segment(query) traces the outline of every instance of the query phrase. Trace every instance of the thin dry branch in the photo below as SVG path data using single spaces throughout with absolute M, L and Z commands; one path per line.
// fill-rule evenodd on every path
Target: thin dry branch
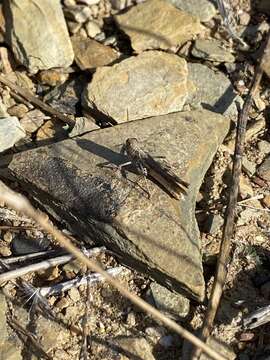
M 199 335 L 201 340 L 206 341 L 210 334 L 221 298 L 227 274 L 227 267 L 230 257 L 230 244 L 234 229 L 234 223 L 236 212 L 238 195 L 242 164 L 242 157 L 244 150 L 246 126 L 249 112 L 253 98 L 258 89 L 263 72 L 262 67 L 265 52 L 264 50 L 261 60 L 256 69 L 251 87 L 244 103 L 243 108 L 238 119 L 237 128 L 237 134 L 235 147 L 231 183 L 228 203 L 227 207 L 219 255 L 214 282 L 211 293 L 203 325 Z M 198 347 L 192 354 L 192 359 L 198 359 L 200 355 L 201 351 Z M 265 46 L 265 50 L 270 47 L 270 33 L 269 31 Z
M 73 128 L 75 124 L 75 120 L 69 116 L 63 114 L 50 106 L 33 95 L 32 93 L 25 89 L 15 84 L 7 79 L 2 75 L 0 75 L 0 82 L 7 86 L 12 90 L 19 94 L 20 95 L 32 104 L 40 108 L 45 112 L 57 118 L 66 124 L 67 124 Z
M 136 295 L 127 290 L 121 283 L 112 277 L 105 271 L 101 267 L 97 262 L 88 258 L 76 247 L 71 242 L 71 241 L 52 225 L 48 221 L 47 217 L 33 208 L 27 199 L 11 190 L 0 181 L 0 200 L 4 202 L 8 206 L 30 217 L 46 231 L 53 236 L 59 243 L 63 247 L 91 270 L 99 273 L 106 279 L 108 283 L 115 287 L 120 293 L 144 311 L 163 323 L 163 324 L 171 329 L 200 349 L 215 360 L 225 360 L 225 358 L 219 354 L 209 346 L 181 326 L 170 319 Z
M 22 267 L 10 270 L 1 274 L 0 275 L 0 283 L 11 280 L 11 279 L 15 279 L 31 272 L 39 271 L 48 269 L 59 265 L 64 264 L 74 259 L 74 256 L 67 254 L 42 261 Z M 85 253 L 88 256 L 93 256 L 101 252 L 104 248 L 95 248 L 86 250 Z

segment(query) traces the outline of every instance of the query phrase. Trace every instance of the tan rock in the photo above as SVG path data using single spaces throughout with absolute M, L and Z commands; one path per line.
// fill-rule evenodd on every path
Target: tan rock
M 187 78 L 187 65 L 185 60 L 175 55 L 156 51 L 148 51 L 136 57 L 131 57 L 111 67 L 104 67 L 97 69 L 90 84 L 87 87 L 83 95 L 84 105 L 92 111 L 97 110 L 102 121 L 105 115 L 119 123 L 153 116 L 166 114 L 172 112 L 181 111 L 188 95 Z
M 8 114 L 11 116 L 15 116 L 19 118 L 22 118 L 28 111 L 28 109 L 26 105 L 22 104 L 18 104 L 13 106 L 8 109 Z
M 47 116 L 39 110 L 37 109 L 30 111 L 20 120 L 21 127 L 22 126 L 26 132 L 31 133 L 35 132 L 36 130 L 42 126 L 46 119 L 50 118 Z
M 62 124 L 58 123 L 60 122 L 56 120 L 48 120 L 44 125 L 40 127 L 38 131 L 37 130 L 36 139 L 37 141 L 52 138 L 63 135 L 64 134 L 64 130 L 63 129 Z
M 90 38 L 93 38 L 100 33 L 101 33 L 101 29 L 97 22 L 93 21 L 89 21 L 85 24 L 85 28 L 87 33 Z
M 268 156 L 262 163 L 259 167 L 257 171 L 257 173 L 263 180 L 270 181 L 270 156 Z
M 191 39 L 197 34 L 201 32 L 203 28 L 200 24 L 199 18 L 177 9 L 170 4 L 162 0 L 150 0 L 133 7 L 125 13 L 120 15 L 116 15 L 115 19 L 121 29 L 130 37 L 132 46 L 135 51 L 139 53 L 148 49 L 167 49 L 184 44 L 187 41 Z
M 75 56 L 75 61 L 78 66 L 81 70 L 93 69 L 97 67 L 108 65 L 115 61 L 119 57 L 117 52 L 110 47 L 102 44 L 92 39 L 88 38 L 83 38 L 79 36 L 75 35 L 71 39 Z
M 10 15 L 7 19 L 6 29 L 7 31 L 6 38 L 11 46 L 14 54 L 18 61 L 27 68 L 31 73 L 35 73 L 39 70 L 49 69 L 55 67 L 67 67 L 71 65 L 73 61 L 73 52 L 60 2 L 59 0 L 20 0 L 18 5 L 16 1 L 7 1 L 8 12 Z
M 239 191 L 242 198 L 243 199 L 248 198 L 246 197 L 251 197 L 255 194 L 254 193 L 250 180 L 246 177 L 242 175 L 241 174 L 239 185 Z
M 270 195 L 265 195 L 263 199 L 262 200 L 263 205 L 269 208 L 270 210 Z
M 147 360 L 155 360 L 155 357 L 153 355 L 153 347 L 149 344 L 145 338 L 141 337 L 132 337 L 122 336 L 124 337 L 119 337 L 115 339 L 114 339 L 113 343 L 117 345 L 117 347 L 120 347 L 120 352 L 124 354 L 121 357 L 122 360 L 127 360 L 132 358 L 136 359 Z
M 50 70 L 44 70 L 39 73 L 38 76 L 39 81 L 43 84 L 49 85 L 52 86 L 57 86 L 64 83 L 67 79 L 69 75 L 68 73 L 64 73 L 64 72 L 52 69 Z

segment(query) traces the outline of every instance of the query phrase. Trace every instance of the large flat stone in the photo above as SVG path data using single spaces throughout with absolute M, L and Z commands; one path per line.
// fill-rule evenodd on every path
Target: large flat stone
M 6 34 L 6 40 L 11 45 L 14 55 L 21 64 L 27 67 L 30 72 L 35 73 L 40 70 L 44 70 L 56 67 L 67 67 L 72 64 L 74 56 L 66 24 L 62 10 L 61 5 L 59 0 L 15 0 L 5 2 Z
M 200 24 L 199 18 L 191 15 L 176 8 L 170 4 L 163 0 L 148 0 L 148 1 L 133 7 L 125 13 L 120 15 L 115 16 L 116 21 L 121 30 L 122 30 L 130 37 L 132 48 L 139 53 L 145 50 L 154 49 L 167 49 L 184 44 L 187 41 L 191 39 L 197 34 L 201 32 L 203 28 Z
M 155 51 L 148 51 L 136 57 L 131 57 L 111 67 L 106 67 L 98 68 L 91 82 L 87 87 L 83 96 L 83 103 L 93 112 L 95 116 L 108 117 L 119 123 L 157 115 L 161 115 L 182 110 L 183 106 L 188 95 L 187 80 L 187 65 L 185 60 L 173 54 Z
M 189 112 L 182 112 L 125 123 L 110 128 L 94 131 L 79 137 L 15 155 L 9 166 L 10 171 L 22 183 L 32 196 L 58 220 L 64 220 L 71 231 L 75 232 L 83 239 L 89 242 L 102 243 L 119 254 L 122 262 L 148 274 L 158 282 L 174 290 L 200 301 L 204 298 L 204 282 L 201 259 L 199 230 L 195 218 L 195 205 L 197 194 L 204 176 L 219 145 L 229 129 L 229 120 L 221 115 L 204 110 Z M 108 162 L 119 165 L 127 160 L 120 152 L 121 148 L 127 138 L 134 136 L 138 138 L 143 149 L 155 156 L 164 156 L 179 176 L 190 183 L 188 195 L 180 201 L 174 200 L 162 189 L 152 181 L 143 179 L 137 184 L 139 177 L 127 168 L 127 178 L 117 175 L 115 170 L 100 165 Z M 149 200 L 145 189 L 152 194 Z

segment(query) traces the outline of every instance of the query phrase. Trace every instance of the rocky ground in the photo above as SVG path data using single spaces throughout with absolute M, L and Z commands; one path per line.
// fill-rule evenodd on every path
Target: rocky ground
M 100 0 L 66 0 L 59 2 L 25 0 L 18 6 L 12 2 L 0 2 L 0 75 L 22 89 L 22 94 L 0 80 L 0 176 L 9 186 L 27 196 L 38 208 L 47 213 L 53 223 L 71 237 L 76 244 L 87 248 L 101 246 L 95 256 L 105 268 L 119 271 L 117 277 L 129 289 L 192 331 L 201 326 L 212 284 L 225 214 L 234 146 L 236 121 L 251 82 L 262 44 L 269 29 L 270 7 L 268 1 L 234 0 L 225 2 L 233 34 L 224 26 L 217 5 L 207 0 L 148 0 L 144 1 Z M 29 219 L 1 205 L 0 218 L 1 291 L 0 296 L 0 359 L 26 359 L 30 358 L 71 359 L 83 358 L 81 329 L 85 326 L 86 303 L 90 307 L 86 322 L 89 334 L 88 359 L 187 359 L 186 346 L 180 338 L 135 307 L 110 286 L 101 281 L 91 285 L 89 290 L 85 284 L 46 296 L 54 314 L 54 319 L 39 313 L 17 280 L 3 281 L 2 275 L 10 269 L 22 266 L 16 258 L 42 251 L 48 257 L 52 249 L 59 250 L 55 241 Z M 268 324 L 252 330 L 243 327 L 243 319 L 257 309 L 269 305 L 270 295 L 269 256 L 270 212 L 270 182 L 269 89 L 270 62 L 265 64 L 263 79 L 249 115 L 235 231 L 232 241 L 232 254 L 224 293 L 212 335 L 219 342 L 213 345 L 229 358 L 250 359 L 265 359 L 270 356 Z M 127 160 L 120 152 L 126 138 L 137 137 L 143 149 L 156 158 L 160 157 L 184 180 L 190 184 L 187 195 L 178 200 L 173 199 L 156 182 L 139 178 L 133 168 L 127 168 L 127 177 L 119 176 L 116 167 Z M 44 293 L 56 285 L 86 275 L 87 269 L 74 260 L 51 268 L 28 273 L 21 278 Z M 30 99 L 29 92 L 65 116 L 62 121 Z M 24 264 L 37 262 L 29 258 Z

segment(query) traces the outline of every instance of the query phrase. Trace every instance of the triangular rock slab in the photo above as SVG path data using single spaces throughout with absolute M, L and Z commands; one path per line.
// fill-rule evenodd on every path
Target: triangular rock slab
M 150 275 L 158 282 L 178 292 L 182 292 L 199 301 L 203 301 L 205 288 L 200 251 L 200 236 L 195 217 L 195 202 L 200 185 L 218 147 L 229 129 L 229 121 L 221 115 L 205 110 L 198 110 L 190 112 L 182 112 L 125 123 L 110 128 L 94 131 L 82 136 L 15 155 L 8 167 L 21 183 L 28 184 L 28 192 L 53 215 L 58 219 L 64 220 L 70 229 L 88 242 L 102 243 L 119 254 L 123 262 Z M 188 196 L 179 201 L 172 199 L 165 191 L 149 180 L 141 180 L 137 186 L 138 176 L 131 172 L 132 168 L 127 171 L 127 178 L 117 175 L 116 171 L 102 165 L 107 162 L 118 164 L 128 161 L 119 151 L 128 137 L 136 137 L 140 140 L 142 148 L 149 152 L 154 156 L 165 156 L 166 160 L 172 165 L 179 176 L 190 183 Z M 146 194 L 146 188 L 152 194 L 149 200 Z

